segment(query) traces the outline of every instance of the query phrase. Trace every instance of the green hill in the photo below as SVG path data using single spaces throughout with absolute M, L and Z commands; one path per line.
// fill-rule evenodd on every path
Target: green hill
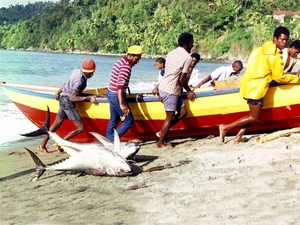
M 129 45 L 138 44 L 143 46 L 147 54 L 165 54 L 176 46 L 178 35 L 183 32 L 191 32 L 195 38 L 194 48 L 206 59 L 231 58 L 246 58 L 253 47 L 272 39 L 274 28 L 280 25 L 287 26 L 291 33 L 291 39 L 300 39 L 300 24 L 299 19 L 287 15 L 282 25 L 272 17 L 273 10 L 287 10 L 300 11 L 299 0 L 295 1 L 287 0 L 282 2 L 265 0 L 245 1 L 229 0 L 225 1 L 189 0 L 179 0 L 175 1 L 163 0 L 62 0 L 58 3 L 41 2 L 24 6 L 17 6 L 0 9 L 0 47 L 10 49 L 32 49 L 54 51 L 79 51 L 101 53 L 124 53 Z

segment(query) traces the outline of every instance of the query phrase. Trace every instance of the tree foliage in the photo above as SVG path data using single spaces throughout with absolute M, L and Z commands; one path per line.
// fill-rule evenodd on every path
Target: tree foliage
M 181 0 L 174 1 L 164 0 L 62 0 L 58 3 L 46 2 L 40 2 L 23 6 L 18 5 L 0 9 L 0 47 L 4 48 L 49 50 L 54 51 L 80 51 L 106 53 L 124 53 L 129 46 L 135 44 L 142 45 L 147 54 L 165 54 L 176 46 L 178 35 L 183 32 L 191 32 L 194 36 L 194 48 L 205 58 L 246 57 L 254 46 L 258 46 L 266 40 L 271 40 L 274 28 L 279 25 L 287 26 L 291 32 L 291 39 L 300 39 L 300 20 L 287 16 L 282 24 L 272 18 L 272 10 L 283 10 L 300 11 L 300 0 L 288 0 L 280 2 L 269 0 Z

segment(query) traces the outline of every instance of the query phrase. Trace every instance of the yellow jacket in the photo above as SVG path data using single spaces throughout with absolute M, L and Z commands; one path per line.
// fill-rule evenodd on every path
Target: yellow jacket
M 241 79 L 240 84 L 240 93 L 243 98 L 257 100 L 262 99 L 265 95 L 268 89 L 270 82 L 274 80 L 279 83 L 285 84 L 290 83 L 297 83 L 299 79 L 297 75 L 291 74 L 283 74 L 283 66 L 282 51 L 271 41 L 265 43 L 260 47 L 253 49 L 248 59 L 247 67 L 245 72 Z

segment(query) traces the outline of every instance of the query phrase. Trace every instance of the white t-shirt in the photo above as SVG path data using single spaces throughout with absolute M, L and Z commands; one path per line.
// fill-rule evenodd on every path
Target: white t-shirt
M 213 79 L 209 82 L 209 86 L 212 86 L 212 82 L 216 81 L 217 80 L 224 80 L 230 78 L 236 77 L 240 74 L 231 74 L 236 72 L 233 69 L 232 65 L 228 66 L 223 66 L 218 68 L 211 73 L 211 78 Z
M 160 82 L 160 81 L 163 76 L 165 72 L 165 71 L 164 67 L 163 69 L 159 70 L 158 78 L 158 82 Z
M 200 83 L 200 82 L 203 78 L 200 77 L 201 75 L 200 71 L 198 69 L 194 68 L 192 71 L 190 78 L 188 82 L 189 87 L 190 85 L 195 86 L 199 83 Z
M 284 73 L 287 73 L 297 62 L 297 56 L 294 58 L 291 57 L 290 60 L 289 64 L 286 68 L 285 70 L 284 68 Z M 283 52 L 282 56 L 283 56 L 284 67 L 285 67 L 287 62 L 288 56 L 288 48 L 285 48 L 281 51 Z

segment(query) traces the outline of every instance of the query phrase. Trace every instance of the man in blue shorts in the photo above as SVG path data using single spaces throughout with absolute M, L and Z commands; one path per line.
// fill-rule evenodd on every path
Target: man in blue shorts
M 161 80 L 159 84 L 159 94 L 163 101 L 164 106 L 166 114 L 166 118 L 160 131 L 155 134 L 160 138 L 157 144 L 158 149 L 167 146 L 165 139 L 167 134 L 172 126 L 173 126 L 181 120 L 188 114 L 181 96 L 183 87 L 187 92 L 187 98 L 191 100 L 195 98 L 195 94 L 190 88 L 188 84 L 189 74 L 191 69 L 192 63 L 192 58 L 190 54 L 191 50 L 193 47 L 193 35 L 189 33 L 182 33 L 178 38 L 178 47 L 167 54 L 166 59 L 165 73 Z
M 49 130 L 50 132 L 54 132 L 61 126 L 63 121 L 67 118 L 73 122 L 76 127 L 76 129 L 68 133 L 63 139 L 68 140 L 75 136 L 84 131 L 84 126 L 81 119 L 79 113 L 76 108 L 76 102 L 89 101 L 96 104 L 97 103 L 95 95 L 91 95 L 85 96 L 82 95 L 83 90 L 87 87 L 87 79 L 92 77 L 96 68 L 95 62 L 91 59 L 83 59 L 82 65 L 80 69 L 75 69 L 70 76 L 65 84 L 59 89 L 55 95 L 55 99 L 59 101 L 60 107 L 57 114 L 54 122 L 51 126 Z M 38 149 L 39 150 L 46 153 L 49 153 L 46 147 L 46 145 L 49 139 L 49 135 L 47 135 L 42 141 Z M 59 146 L 57 150 L 62 151 Z

